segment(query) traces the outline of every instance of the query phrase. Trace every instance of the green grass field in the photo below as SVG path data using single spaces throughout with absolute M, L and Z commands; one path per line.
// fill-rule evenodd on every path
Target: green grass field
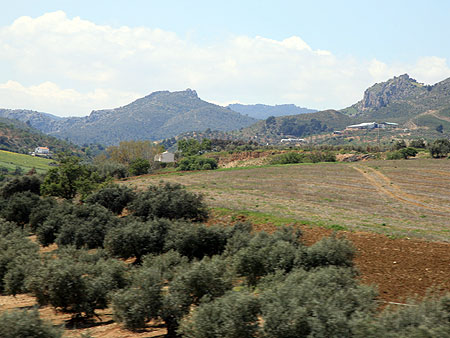
M 22 154 L 15 153 L 7 151 L 0 150 L 0 167 L 6 168 L 10 171 L 15 171 L 16 167 L 20 167 L 26 172 L 30 170 L 34 167 L 36 171 L 41 173 L 45 172 L 50 168 L 49 163 L 54 162 L 53 160 Z
M 208 171 L 191 173 L 177 173 L 133 178 L 123 183 L 143 189 L 147 184 L 158 184 L 161 180 L 182 183 L 190 190 L 203 193 L 207 204 L 216 211 L 234 214 L 245 213 L 255 220 L 264 219 L 277 224 L 295 222 L 338 229 L 343 228 L 355 231 L 371 231 L 396 236 L 414 237 L 450 241 L 450 160 L 413 159 L 394 161 L 372 161 L 353 163 L 325 163 L 256 167 L 241 169 Z

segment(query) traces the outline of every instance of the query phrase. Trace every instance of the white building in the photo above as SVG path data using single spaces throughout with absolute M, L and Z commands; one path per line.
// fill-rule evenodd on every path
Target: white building
M 366 122 L 368 123 L 363 123 L 347 126 L 346 129 L 373 129 L 378 127 L 376 126 L 378 126 L 376 122 Z
M 163 152 L 163 153 L 155 155 L 154 160 L 154 161 L 158 162 L 169 163 L 175 162 L 175 156 L 174 154 L 167 151 Z
M 48 155 L 50 152 L 48 147 L 36 147 L 34 153 L 37 155 Z

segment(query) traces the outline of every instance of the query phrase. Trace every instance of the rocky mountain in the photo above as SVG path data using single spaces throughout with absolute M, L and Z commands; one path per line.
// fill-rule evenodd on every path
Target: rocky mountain
M 271 116 L 277 117 L 278 116 L 283 116 L 317 112 L 317 110 L 305 108 L 300 107 L 293 104 L 286 104 L 271 106 L 272 105 L 257 104 L 251 105 L 235 104 L 231 104 L 227 106 L 227 107 L 241 114 L 246 115 L 258 119 L 265 119 Z
M 242 115 L 230 109 L 206 102 L 200 99 L 194 90 L 188 89 L 184 91 L 173 92 L 165 91 L 155 92 L 122 107 L 112 109 L 92 111 L 90 115 L 85 117 L 57 118 L 49 114 L 26 111 L 0 111 L 0 116 L 15 118 L 28 123 L 44 132 L 57 137 L 67 139 L 77 144 L 92 143 L 99 143 L 107 145 L 116 144 L 124 140 L 155 140 L 172 137 L 188 131 L 211 129 L 223 131 L 227 131 L 246 127 L 256 122 L 253 118 Z
M 418 82 L 405 74 L 384 82 L 376 84 L 367 89 L 364 93 L 363 99 L 350 107 L 341 111 L 349 115 L 372 118 L 387 117 L 395 119 L 399 122 L 404 122 L 417 115 L 432 110 L 439 110 L 445 108 L 450 107 L 450 78 L 430 86 Z
M 351 106 L 345 109 L 341 110 L 341 112 L 350 116 L 359 122 L 367 122 L 374 121 L 378 122 L 387 121 L 399 123 L 401 127 L 407 128 L 415 132 L 422 137 L 439 137 L 436 133 L 436 128 L 441 128 L 445 132 L 439 134 L 450 135 L 450 78 L 437 83 L 433 85 L 424 85 L 405 74 L 400 76 L 392 78 L 385 82 L 375 84 L 366 90 L 362 100 Z

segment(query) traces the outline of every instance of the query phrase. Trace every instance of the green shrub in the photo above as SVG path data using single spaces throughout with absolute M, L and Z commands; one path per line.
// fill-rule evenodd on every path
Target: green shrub
M 138 194 L 134 201 L 130 204 L 129 208 L 134 215 L 146 220 L 157 218 L 180 219 L 184 218 L 194 221 L 203 221 L 207 219 L 208 215 L 207 207 L 203 200 L 203 196 L 189 192 L 182 186 L 178 184 L 173 184 L 167 183 L 156 186 L 149 186 L 147 190 Z
M 440 297 L 436 295 L 429 295 L 421 302 L 409 300 L 409 306 L 405 306 L 393 308 L 389 307 L 382 312 L 380 316 L 369 316 L 363 317 L 353 323 L 353 337 L 385 337 L 389 338 L 400 337 L 450 337 L 450 293 Z
M 59 219 L 59 230 L 56 237 L 56 243 L 59 245 L 74 245 L 78 248 L 87 248 L 89 249 L 103 247 L 104 238 L 109 230 L 115 227 L 120 223 L 119 219 L 108 210 L 102 206 L 98 205 L 78 205 L 74 206 L 72 213 L 64 216 Z M 43 225 L 47 224 L 48 219 Z
M 422 149 L 426 148 L 426 145 L 424 139 L 416 139 L 411 141 L 409 145 L 410 147 Z
M 284 153 L 276 156 L 272 158 L 271 163 L 272 164 L 286 164 L 303 163 L 306 155 L 295 152 L 287 152 L 289 153 Z
M 0 237 L 0 293 L 16 295 L 25 291 L 24 281 L 26 276 L 34 271 L 34 270 L 39 264 L 38 246 L 32 242 L 19 231 L 15 231 Z
M 303 262 L 296 265 L 302 265 L 309 269 L 317 267 L 335 266 L 348 267 L 352 267 L 355 250 L 351 243 L 344 238 L 339 238 L 334 235 L 324 238 L 306 249 L 306 256 L 303 256 Z
M 406 148 L 407 146 L 405 141 L 403 140 L 398 140 L 394 143 L 393 148 L 395 150 L 399 150 L 403 148 Z
M 163 219 L 156 219 L 145 223 L 137 221 L 130 221 L 124 226 L 112 228 L 105 237 L 104 246 L 109 253 L 114 256 L 124 258 L 136 257 L 136 263 L 140 263 L 143 256 L 151 253 L 160 254 L 163 252 L 166 234 L 171 225 L 170 221 Z
M 14 222 L 22 227 L 29 222 L 31 213 L 33 209 L 39 206 L 40 199 L 39 196 L 28 191 L 16 193 L 8 198 L 4 203 L 3 201 L 3 206 L 0 212 L 0 216 L 4 218 L 5 220 Z
M 96 165 L 95 167 L 100 176 L 105 180 L 110 177 L 112 177 L 116 179 L 120 179 L 124 178 L 128 176 L 128 169 L 126 165 L 119 163 L 118 163 L 111 161 L 107 161 Z
M 7 311 L 0 314 L 0 337 L 5 338 L 19 338 L 23 337 L 42 338 L 61 338 L 63 330 L 52 325 L 52 323 L 41 320 L 37 311 L 16 310 L 18 311 Z
M 404 155 L 399 151 L 394 151 L 392 152 L 388 152 L 386 155 L 386 159 L 389 160 L 395 160 L 404 159 Z
M 142 267 L 145 268 L 153 268 L 158 270 L 164 280 L 171 281 L 179 272 L 187 270 L 189 265 L 189 261 L 187 257 L 180 254 L 173 250 L 172 250 L 160 255 L 148 255 L 144 257 Z
M 165 251 L 174 250 L 191 259 L 195 258 L 200 259 L 206 256 L 211 256 L 221 254 L 225 248 L 229 234 L 225 228 L 212 226 L 208 227 L 204 225 L 200 225 L 182 222 L 177 222 L 170 227 L 168 232 L 165 244 Z
M 433 158 L 437 158 L 446 157 L 450 152 L 450 140 L 446 139 L 438 139 L 429 145 L 429 149 L 430 153 Z
M 330 162 L 336 162 L 336 157 L 334 153 L 329 151 L 312 151 L 310 152 L 301 153 L 295 152 L 289 152 L 281 154 L 276 156 L 271 160 L 271 164 L 284 164 L 303 163 L 307 163 Z
M 61 226 L 62 219 L 68 217 L 72 214 L 75 207 L 72 203 L 66 202 L 57 205 L 52 209 L 48 213 L 44 212 L 41 214 L 35 216 L 39 219 L 33 220 L 33 227 L 36 226 L 36 232 L 37 238 L 40 244 L 44 246 L 47 246 L 55 242 L 56 238 Z M 72 221 L 76 222 L 76 218 Z
M 37 229 L 41 226 L 48 217 L 48 216 L 54 212 L 58 205 L 55 199 L 51 197 L 41 197 L 38 204 L 33 208 L 29 216 L 29 228 L 31 232 L 35 233 Z
M 194 338 L 222 338 L 261 337 L 258 333 L 259 329 L 258 315 L 260 310 L 258 300 L 253 294 L 246 292 L 230 292 L 211 302 L 203 303 L 194 310 L 191 316 L 183 320 L 178 331 L 183 337 Z
M 179 162 L 177 166 L 179 171 L 180 170 L 186 171 L 199 170 L 212 170 L 217 168 L 218 167 L 216 159 L 199 156 L 190 156 L 185 158 L 184 158 L 180 161 Z
M 82 195 L 84 197 L 97 188 L 103 181 L 99 174 L 96 172 L 94 167 L 81 163 L 80 159 L 74 156 L 65 156 L 60 159 L 59 167 L 52 168 L 48 171 L 41 186 L 41 194 L 60 197 L 67 199 L 71 199 L 75 197 L 77 193 Z
M 112 298 L 112 302 L 114 313 L 114 318 L 119 322 L 123 322 L 126 328 L 134 330 L 144 328 L 147 321 L 153 318 L 157 318 L 162 304 L 162 287 L 163 285 L 160 272 L 156 269 L 152 268 L 140 268 L 134 277 L 134 281 L 130 287 L 119 291 L 114 294 Z
M 0 193 L 2 197 L 7 198 L 11 197 L 14 194 L 20 192 L 25 192 L 27 191 L 39 195 L 40 193 L 40 187 L 43 181 L 39 177 L 35 175 L 29 176 L 23 176 L 14 178 L 2 186 Z
M 133 190 L 128 187 L 120 185 L 113 184 L 107 186 L 92 194 L 85 200 L 86 203 L 91 204 L 99 204 L 117 214 L 121 214 L 124 208 L 131 202 L 132 202 L 136 195 Z
M 55 257 L 49 256 L 37 270 L 27 278 L 26 285 L 27 289 L 36 297 L 39 305 L 51 305 L 57 310 L 67 313 L 71 313 L 75 317 L 84 317 L 88 318 L 95 315 L 95 309 L 103 309 L 107 307 L 109 293 L 125 286 L 125 277 L 124 279 L 125 268 L 120 262 L 113 260 L 106 261 L 97 255 L 90 255 L 86 253 L 74 255 L 74 250 L 70 250 Z
M 305 249 L 298 240 L 301 233 L 294 232 L 291 228 L 279 229 L 274 235 L 269 235 L 264 232 L 259 232 L 249 241 L 247 246 L 244 247 L 235 254 L 233 258 L 236 271 L 238 275 L 247 278 L 247 283 L 255 286 L 259 278 L 277 270 L 288 272 L 294 268 L 296 262 L 302 263 L 302 259 L 297 258 L 303 256 Z
M 202 261 L 193 263 L 190 268 L 177 274 L 174 279 L 170 282 L 168 288 L 169 292 L 164 295 L 159 316 L 165 321 L 168 337 L 175 337 L 182 317 L 188 314 L 192 304 L 198 305 L 202 301 L 209 301 L 221 296 L 232 287 L 231 278 L 227 271 L 226 262 L 217 258 L 213 259 L 205 258 Z
M 263 327 L 263 336 L 269 338 L 320 337 L 352 337 L 352 319 L 363 314 L 370 314 L 377 307 L 374 301 L 375 293 L 368 287 L 358 285 L 350 269 L 334 267 L 326 267 L 309 272 L 302 270 L 295 270 L 286 276 L 284 281 L 274 283 L 272 287 L 266 288 L 260 296 Z
M 142 158 L 137 158 L 130 163 L 129 168 L 129 172 L 132 176 L 136 176 L 140 175 L 147 174 L 150 168 L 150 164 L 149 161 Z

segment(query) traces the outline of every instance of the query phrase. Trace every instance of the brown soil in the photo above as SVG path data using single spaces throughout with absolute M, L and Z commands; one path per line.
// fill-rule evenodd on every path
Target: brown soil
M 360 272 L 360 279 L 363 284 L 378 286 L 380 303 L 395 302 L 407 303 L 407 298 L 416 295 L 423 296 L 430 287 L 434 287 L 439 290 L 450 292 L 450 244 L 446 243 L 404 238 L 390 238 L 384 235 L 366 232 L 339 231 L 337 235 L 344 236 L 354 244 L 357 253 L 355 261 L 356 266 Z M 133 332 L 122 329 L 119 324 L 113 321 L 111 308 L 103 311 L 99 311 L 100 319 L 96 319 L 91 323 L 79 328 L 66 330 L 64 337 L 79 337 L 83 334 L 89 334 L 93 337 L 104 338 L 125 338 L 160 337 L 165 334 L 165 329 L 157 325 L 141 332 Z M 36 303 L 34 298 L 27 295 L 20 295 L 16 296 L 0 296 L 0 312 L 12 309 L 33 307 Z M 307 245 L 311 245 L 325 236 L 330 236 L 333 230 L 317 227 L 299 226 L 303 233 L 303 240 Z M 39 309 L 40 314 L 43 318 L 52 320 L 56 325 L 64 325 L 71 317 L 56 312 L 49 306 Z M 227 216 L 214 218 L 208 223 L 213 224 L 230 224 L 231 220 Z M 255 225 L 255 230 L 273 232 L 277 227 L 270 224 Z M 242 221 L 246 218 L 242 216 L 238 219 Z
M 432 287 L 442 291 L 450 292 L 450 243 L 442 242 L 435 242 L 417 239 L 403 238 L 390 238 L 384 235 L 367 232 L 338 231 L 338 235 L 343 236 L 352 242 L 356 250 L 355 264 L 360 273 L 360 279 L 363 284 L 377 286 L 380 301 L 387 302 L 404 302 L 415 295 L 422 296 Z M 324 237 L 332 234 L 333 230 L 318 227 L 304 226 L 299 226 L 303 233 L 303 240 L 309 246 Z M 270 224 L 261 224 L 253 226 L 259 231 L 263 230 L 269 232 L 275 231 L 277 227 Z M 246 219 L 242 216 L 241 220 Z

